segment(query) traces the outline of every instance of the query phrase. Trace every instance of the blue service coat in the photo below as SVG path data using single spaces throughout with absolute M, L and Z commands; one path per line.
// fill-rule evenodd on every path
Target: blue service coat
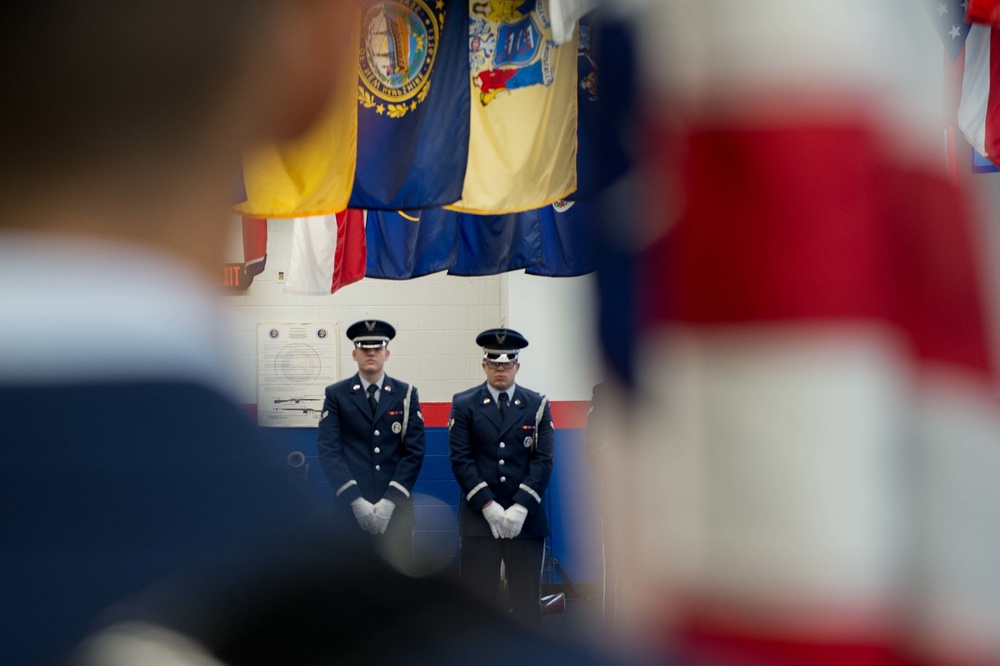
M 352 377 L 328 386 L 318 433 L 317 447 L 321 465 L 335 492 L 339 504 L 346 508 L 356 498 L 361 497 L 373 503 L 385 497 L 396 505 L 391 521 L 402 526 L 413 526 L 412 490 L 423 462 L 425 443 L 424 426 L 417 390 L 413 388 L 410 398 L 408 424 L 403 434 L 404 400 L 409 385 L 385 375 L 376 412 L 373 416 L 358 373 Z
M 548 536 L 548 525 L 542 501 L 553 468 L 554 430 L 548 402 L 542 411 L 540 422 L 536 431 L 536 416 L 545 396 L 516 385 L 513 397 L 502 420 L 498 407 L 485 383 L 453 396 L 449 430 L 450 457 L 453 471 L 462 493 L 459 509 L 459 536 L 493 536 L 482 512 L 483 507 L 493 499 L 506 509 L 518 502 L 529 511 L 519 538 L 535 538 Z
M 236 576 L 266 548 L 282 553 L 299 539 L 286 531 L 314 509 L 307 489 L 276 454 L 276 447 L 248 420 L 244 409 L 213 388 L 196 382 L 150 379 L 0 386 L 4 462 L 0 466 L 0 611 L 3 622 L 0 661 L 9 664 L 65 663 L 68 650 L 95 626 L 95 617 L 113 603 L 134 597 L 153 584 L 193 576 L 202 592 L 205 581 L 217 581 L 220 568 Z

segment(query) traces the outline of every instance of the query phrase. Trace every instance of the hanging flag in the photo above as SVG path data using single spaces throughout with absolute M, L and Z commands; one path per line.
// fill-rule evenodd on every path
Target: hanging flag
M 358 111 L 358 156 L 350 207 L 391 210 L 440 206 L 457 201 L 461 196 L 468 156 L 469 110 L 467 11 L 466 0 L 451 0 L 432 2 L 385 0 L 370 5 L 363 16 L 357 97 Z
M 974 149 L 995 163 L 1000 162 L 1000 103 L 997 90 L 992 84 L 993 79 L 1000 74 L 1000 31 L 978 24 L 968 28 L 964 54 L 964 70 L 962 74 L 961 94 L 958 111 L 958 127 Z
M 542 261 L 541 229 L 539 210 L 489 216 L 444 211 L 457 217 L 459 226 L 459 249 L 457 259 L 448 272 L 453 275 L 471 276 L 494 275 L 535 265 Z
M 242 233 L 244 253 L 243 278 L 239 283 L 246 288 L 252 283 L 254 278 L 263 272 L 266 266 L 267 250 L 267 219 L 249 217 L 244 215 L 242 219 Z
M 580 19 L 577 44 L 578 52 L 578 78 L 577 95 L 578 115 L 577 190 L 567 198 L 573 200 L 593 200 L 608 186 L 623 175 L 631 166 L 622 135 L 624 130 L 618 116 L 632 104 L 635 65 L 631 35 L 622 22 L 613 20 L 599 12 L 593 12 Z M 602 71 L 614 73 L 609 76 L 602 76 Z
M 294 218 L 293 223 L 292 245 L 285 285 L 285 292 L 304 294 L 329 294 L 364 277 L 366 260 L 365 247 L 365 218 L 364 211 L 349 209 L 335 215 Z
M 1000 71 L 1000 38 L 989 25 L 971 25 L 966 19 L 966 2 L 959 0 L 940 0 L 929 5 L 931 18 L 951 62 L 945 66 L 946 111 L 955 117 L 948 120 L 965 138 L 975 151 L 993 163 L 1000 160 L 1000 105 L 992 85 L 995 70 Z M 950 167 L 957 172 L 957 148 L 952 144 L 950 135 L 945 138 L 949 144 L 947 157 Z
M 366 233 L 367 255 L 366 277 L 388 279 L 409 279 L 452 268 L 458 256 L 459 218 L 457 213 L 440 209 L 427 209 L 408 211 L 367 211 Z
M 599 0 L 549 0 L 549 11 L 551 16 L 553 41 L 560 45 L 570 41 L 577 23 L 583 16 L 597 7 Z
M 288 144 L 263 146 L 252 151 L 244 158 L 243 173 L 246 200 L 235 205 L 238 212 L 259 217 L 294 217 L 327 214 L 344 210 L 347 206 L 354 177 L 357 150 L 356 63 L 352 58 L 344 58 L 341 71 L 337 78 L 339 88 L 332 93 L 330 107 L 315 127 L 303 137 Z M 348 32 L 354 44 L 345 46 L 344 52 L 357 53 L 358 29 Z
M 517 3 L 506 0 L 469 0 L 469 52 L 471 75 L 471 114 L 469 156 L 462 197 L 452 208 L 470 213 L 495 214 L 532 210 L 566 197 L 576 189 L 576 46 L 571 42 L 559 47 L 552 39 L 552 32 L 545 0 L 527 0 Z
M 540 263 L 527 267 L 525 272 L 534 275 L 552 277 L 571 277 L 586 274 L 595 270 L 594 257 L 594 225 L 595 205 L 587 202 L 561 201 L 538 210 L 542 256 Z

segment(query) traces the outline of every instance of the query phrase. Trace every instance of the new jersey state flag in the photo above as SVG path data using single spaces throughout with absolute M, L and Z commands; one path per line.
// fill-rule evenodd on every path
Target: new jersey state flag
M 347 206 L 354 177 L 357 147 L 357 111 L 355 99 L 356 65 L 353 59 L 345 58 L 337 77 L 338 88 L 332 92 L 330 106 L 315 127 L 298 140 L 287 144 L 262 146 L 248 153 L 243 161 L 243 183 L 247 200 L 236 204 L 236 212 L 257 217 L 295 217 L 328 214 L 344 210 Z M 354 42 L 351 52 L 357 52 L 358 29 L 348 33 Z
M 576 105 L 577 51 L 574 39 L 559 47 L 553 40 L 546 3 L 540 0 L 469 0 L 469 43 L 471 102 L 469 157 L 462 197 L 452 208 L 477 214 L 500 214 L 536 209 L 565 197 L 576 189 Z
M 468 154 L 469 126 L 468 44 L 465 0 L 391 0 L 373 3 L 362 18 L 358 71 L 358 156 L 350 207 L 393 210 L 449 205 L 461 198 Z

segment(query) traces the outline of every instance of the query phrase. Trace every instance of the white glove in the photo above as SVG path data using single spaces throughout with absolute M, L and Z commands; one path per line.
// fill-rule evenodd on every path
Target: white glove
M 395 507 L 395 503 L 383 497 L 375 503 L 373 509 L 375 515 L 369 530 L 371 534 L 384 534 L 386 530 Z
M 505 513 L 503 508 L 497 501 L 490 501 L 481 511 L 489 524 L 493 537 L 496 539 L 501 537 L 501 532 L 500 528 L 504 518 Z
M 528 510 L 520 504 L 515 503 L 504 512 L 502 523 L 499 531 L 502 537 L 512 539 L 518 536 L 522 529 L 525 520 L 528 514 Z
M 351 508 L 359 524 L 364 531 L 370 532 L 372 523 L 375 517 L 374 510 L 374 505 L 363 498 L 359 497 L 351 502 Z

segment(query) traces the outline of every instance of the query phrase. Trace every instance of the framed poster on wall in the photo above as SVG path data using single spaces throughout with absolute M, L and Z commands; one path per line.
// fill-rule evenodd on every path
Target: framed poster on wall
M 337 324 L 333 322 L 313 323 L 257 323 L 257 405 L 258 425 L 270 427 L 316 427 L 321 416 L 326 386 L 338 380 Z

